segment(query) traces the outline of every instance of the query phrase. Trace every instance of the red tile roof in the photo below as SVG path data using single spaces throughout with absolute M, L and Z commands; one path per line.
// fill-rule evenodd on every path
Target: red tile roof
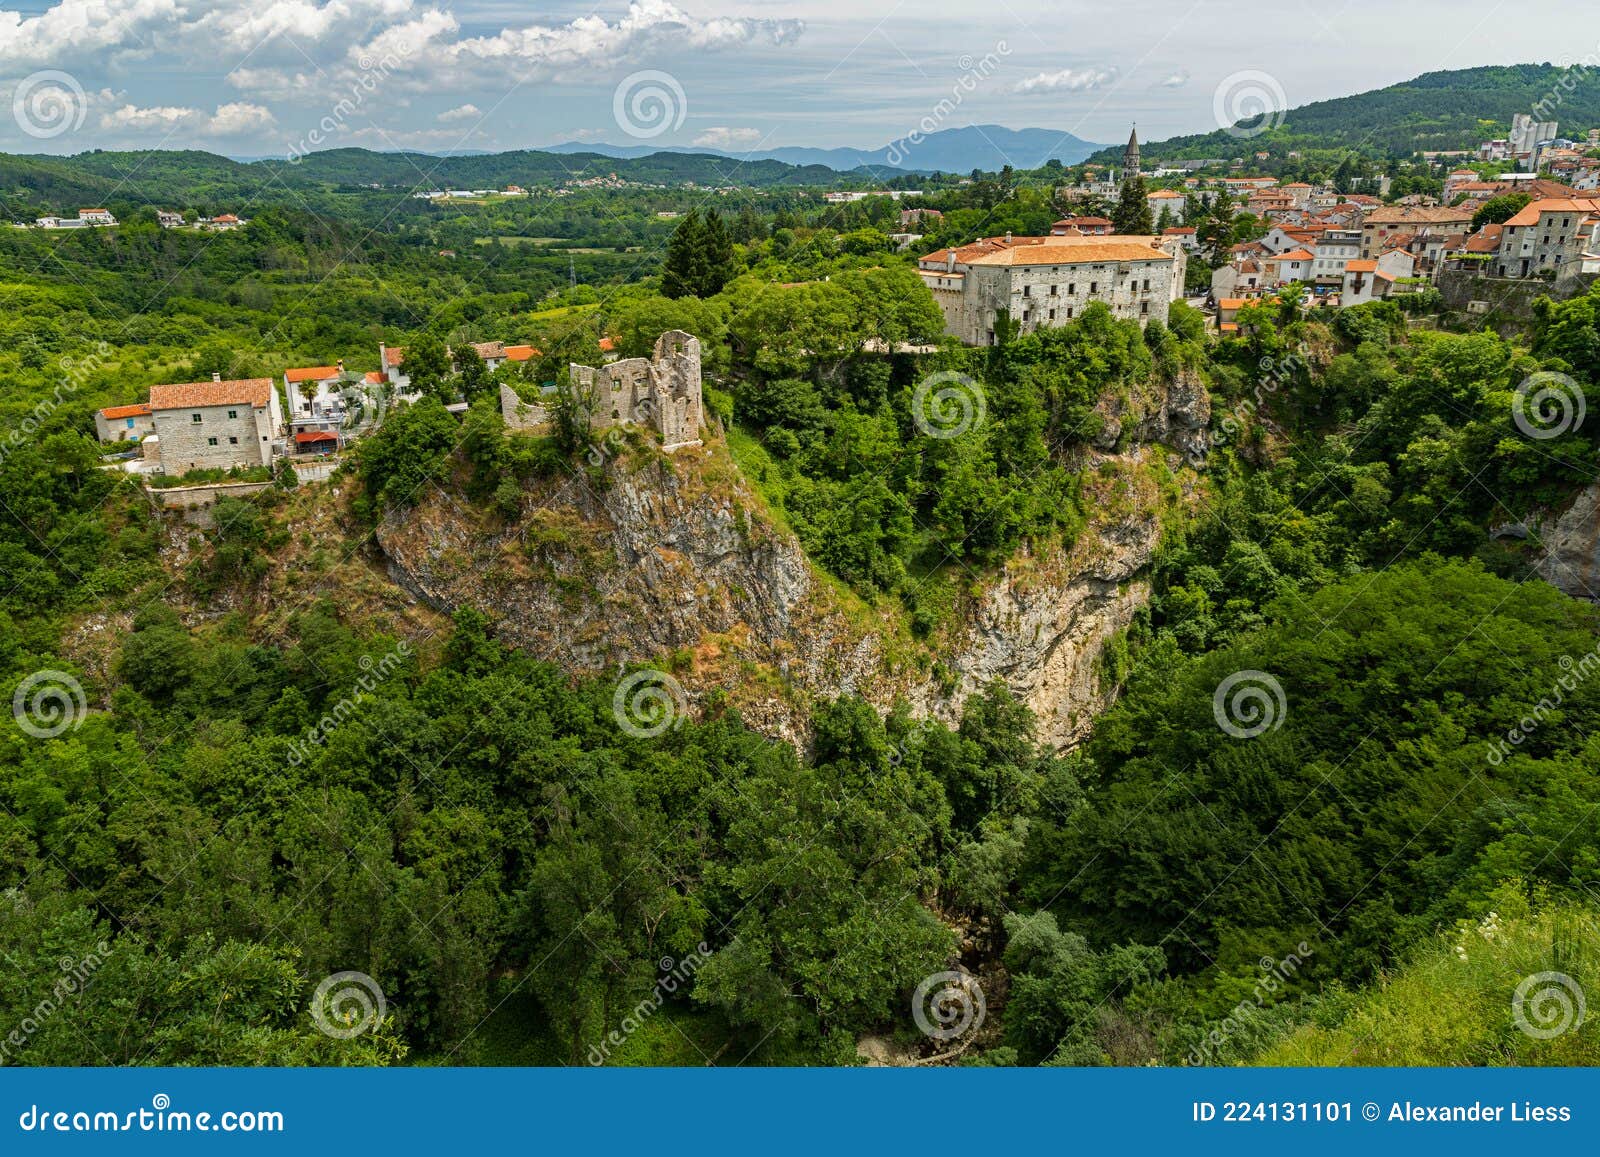
M 286 380 L 290 382 L 321 381 L 336 377 L 340 372 L 340 368 L 336 366 L 320 366 L 316 367 L 291 368 L 285 371 Z
M 504 355 L 506 360 L 516 362 L 525 361 L 540 355 L 540 351 L 531 345 L 509 345 L 504 347 Z
M 294 434 L 294 441 L 299 445 L 316 444 L 338 441 L 338 435 L 330 431 L 306 431 Z
M 99 411 L 100 415 L 109 420 L 122 419 L 130 417 L 147 416 L 151 414 L 151 409 L 148 403 L 139 403 L 105 408 Z
M 151 388 L 150 407 L 152 411 L 182 408 L 236 404 L 267 407 L 273 390 L 271 378 L 249 379 L 178 384 L 156 385 Z

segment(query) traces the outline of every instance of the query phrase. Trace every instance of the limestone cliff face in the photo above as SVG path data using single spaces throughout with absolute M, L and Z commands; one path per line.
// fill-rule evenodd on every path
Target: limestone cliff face
M 388 516 L 377 534 L 391 578 L 422 601 L 445 613 L 467 604 L 490 614 L 502 639 L 580 674 L 610 673 L 637 663 L 669 670 L 697 705 L 720 690 L 752 726 L 776 737 L 803 742 L 811 701 L 853 691 L 886 710 L 901 699 L 919 713 L 954 722 L 967 696 L 1000 678 L 1040 716 L 1041 738 L 1063 747 L 1080 739 L 1109 694 L 1099 675 L 1101 647 L 1148 601 L 1147 569 L 1173 498 L 1154 484 L 1158 456 L 1171 477 L 1186 475 L 1180 455 L 1142 444 L 1123 454 L 1086 453 L 1082 464 L 1092 522 L 1069 549 L 1041 558 L 1022 555 L 979 584 L 963 574 L 957 609 L 932 640 L 913 641 L 903 614 L 894 606 L 870 607 L 812 567 L 797 541 L 750 491 L 720 441 L 665 457 L 648 448 L 607 462 L 595 476 L 543 483 L 524 494 L 521 512 L 509 519 L 437 492 L 417 507 Z M 1180 398 L 1180 429 L 1190 429 L 1198 408 Z
M 1543 520 L 1535 529 L 1540 552 L 1533 569 L 1544 579 L 1569 595 L 1592 600 L 1600 599 L 1600 482 L 1579 492 L 1571 506 L 1557 517 Z M 1523 537 L 1527 532 L 1518 526 L 1519 533 L 1511 535 L 1506 527 L 1500 532 L 1506 536 Z

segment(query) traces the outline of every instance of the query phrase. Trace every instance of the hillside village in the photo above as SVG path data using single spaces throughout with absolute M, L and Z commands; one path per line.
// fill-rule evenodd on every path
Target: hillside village
M 219 372 L 209 381 L 153 385 L 145 402 L 101 408 L 94 416 L 99 442 L 121 452 L 118 464 L 129 473 L 172 480 L 208 471 L 244 476 L 335 456 L 353 440 L 376 430 L 392 406 L 413 404 L 424 396 L 407 369 L 404 347 L 379 344 L 380 371 L 348 372 L 343 364 L 286 368 L 280 377 L 224 380 Z M 697 443 L 702 420 L 700 346 L 695 337 L 675 330 L 662 335 L 651 358 L 617 359 L 612 339 L 601 341 L 602 367 L 571 366 L 575 394 L 595 430 L 634 424 L 660 434 L 667 452 Z M 554 385 L 533 388 L 539 398 L 529 402 L 504 380 L 497 386 L 501 414 L 511 430 L 547 432 L 554 417 Z M 531 361 L 541 353 L 534 346 L 492 342 L 471 343 L 453 355 L 478 358 L 485 374 Z M 447 403 L 451 413 L 465 413 L 467 401 Z M 452 362 L 453 375 L 463 368 Z
M 1239 309 L 1299 285 L 1312 307 L 1339 307 L 1444 289 L 1451 305 L 1473 312 L 1489 312 L 1497 280 L 1554 282 L 1600 275 L 1600 141 L 1592 131 L 1584 143 L 1558 137 L 1558 124 L 1518 114 L 1509 137 L 1484 142 L 1477 155 L 1481 163 L 1517 166 L 1485 180 L 1475 168 L 1454 167 L 1443 178 L 1443 196 L 1408 195 L 1386 204 L 1387 177 L 1374 193 L 1339 193 L 1331 183 L 1316 185 L 1261 175 L 1190 176 L 1190 170 L 1227 165 L 1225 161 L 1203 160 L 1151 171 L 1151 181 L 1170 183 L 1143 193 L 1143 211 L 1154 226 L 1150 234 L 1119 233 L 1112 219 L 1090 213 L 1071 214 L 1054 223 L 1048 236 L 992 235 L 925 254 L 918 262 L 923 279 L 946 316 L 946 332 L 971 345 L 996 344 L 1001 317 L 1020 333 L 1071 321 L 1092 301 L 1101 301 L 1122 319 L 1167 321 L 1169 303 L 1184 299 L 1188 261 L 1205 257 L 1200 230 L 1187 220 L 1199 206 L 1242 211 L 1266 227 L 1263 235 L 1218 252 L 1202 303 L 1210 309 L 1217 333 L 1237 333 Z M 1136 131 L 1124 151 L 1121 175 L 1087 166 L 1084 182 L 1056 189 L 1058 201 L 1070 204 L 1120 202 L 1120 208 L 1145 185 Z M 915 208 L 900 211 L 902 231 L 941 219 L 938 210 Z M 1497 221 L 1479 218 L 1492 202 L 1508 209 Z M 913 231 L 892 235 L 903 249 L 921 238 Z M 1427 159 L 1442 166 L 1459 157 L 1439 155 Z

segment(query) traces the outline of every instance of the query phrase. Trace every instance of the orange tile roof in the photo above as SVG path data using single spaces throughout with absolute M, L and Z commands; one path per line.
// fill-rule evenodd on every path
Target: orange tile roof
M 1377 267 L 1376 260 L 1352 260 L 1347 262 L 1345 267 L 1347 272 L 1375 272 Z
M 600 338 L 598 344 L 599 348 L 604 352 L 610 352 L 614 350 L 616 345 L 615 341 L 612 337 L 606 336 Z
M 1241 307 L 1246 303 L 1246 299 L 1240 298 L 1226 298 L 1218 300 L 1219 309 L 1237 309 Z
M 1376 209 L 1365 218 L 1365 224 L 1446 224 L 1471 220 L 1474 211 L 1466 207 L 1459 208 L 1412 206 L 1392 206 Z
M 138 403 L 105 408 L 99 411 L 100 415 L 108 420 L 150 415 L 151 409 L 149 403 Z
M 505 355 L 507 361 L 525 361 L 540 355 L 540 351 L 531 345 L 510 345 L 505 347 Z
M 340 369 L 337 365 L 286 369 L 285 374 L 286 381 L 294 383 L 327 380 L 335 377 L 340 373 Z
M 404 355 L 404 347 L 392 346 L 386 346 L 384 350 L 384 359 L 387 366 L 396 367 L 403 363 Z
M 380 384 L 385 380 L 383 374 L 378 371 L 370 371 L 365 373 L 364 377 L 364 381 L 369 384 Z
M 150 406 L 152 411 L 183 408 L 236 404 L 267 407 L 273 390 L 272 380 L 265 378 L 158 385 L 151 387 Z
M 970 265 L 1044 265 L 1131 261 L 1173 261 L 1172 254 L 1145 242 L 1108 236 L 1103 238 L 1085 237 L 1082 243 L 1044 245 L 1004 250 L 975 259 Z M 1052 238 L 1052 243 L 1062 239 Z
M 1553 198 L 1532 201 L 1504 224 L 1508 227 L 1519 227 L 1536 225 L 1544 212 L 1574 212 L 1589 213 L 1600 209 L 1600 199 L 1592 198 L 1571 199 Z
M 1503 226 L 1499 224 L 1490 224 L 1485 226 L 1477 233 L 1467 238 L 1465 245 L 1465 251 L 1474 253 L 1493 252 L 1498 250 L 1502 238 Z
M 294 434 L 296 444 L 314 444 L 338 441 L 338 435 L 330 431 L 305 431 Z
M 1314 260 L 1314 255 L 1305 249 L 1297 249 L 1277 255 L 1276 260 L 1303 261 L 1307 261 Z
M 1197 227 L 1169 227 L 1163 230 L 1163 235 L 1185 235 L 1197 233 Z

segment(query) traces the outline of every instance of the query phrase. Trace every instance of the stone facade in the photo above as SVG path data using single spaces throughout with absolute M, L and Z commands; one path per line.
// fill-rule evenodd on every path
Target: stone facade
M 270 378 L 152 386 L 150 404 L 163 472 L 178 475 L 197 469 L 270 466 L 278 449 L 276 441 L 283 426 L 283 415 L 277 392 Z
M 588 413 L 591 430 L 630 425 L 645 426 L 660 435 L 667 451 L 700 444 L 699 433 L 703 418 L 701 353 L 699 339 L 683 331 L 667 331 L 657 340 L 652 357 L 624 359 L 598 368 L 574 364 L 569 368 L 573 395 Z M 535 431 L 549 428 L 552 418 L 553 391 L 546 391 L 547 401 L 525 402 L 507 385 L 500 386 L 502 416 L 510 429 Z
M 1024 333 L 1065 324 L 1079 316 L 1091 302 L 1102 302 L 1119 318 L 1145 323 L 1153 319 L 1166 322 L 1171 302 L 1182 297 L 1187 255 L 1179 237 L 1111 236 L 1008 238 L 928 255 L 921 262 L 922 277 L 945 316 L 946 332 L 973 346 L 994 344 L 996 320 L 1004 310 Z
M 149 406 L 142 403 L 105 408 L 97 412 L 95 418 L 98 440 L 103 443 L 112 443 L 124 441 L 139 442 L 154 431 L 154 423 Z

